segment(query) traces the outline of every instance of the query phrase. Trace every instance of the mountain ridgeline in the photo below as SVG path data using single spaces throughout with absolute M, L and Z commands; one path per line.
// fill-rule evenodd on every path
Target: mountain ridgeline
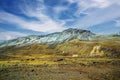
M 38 36 L 32 35 L 33 36 L 20 37 L 16 39 L 10 40 L 7 41 L 1 44 L 1 47 L 10 46 L 21 46 L 37 43 L 46 44 L 46 43 L 50 44 L 59 43 L 63 43 L 74 39 L 85 40 L 94 40 L 95 34 L 87 30 L 75 29 L 72 28 L 65 30 L 61 32 L 57 32 L 45 35 Z

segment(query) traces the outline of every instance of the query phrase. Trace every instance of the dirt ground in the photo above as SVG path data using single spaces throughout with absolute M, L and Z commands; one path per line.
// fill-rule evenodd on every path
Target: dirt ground
M 94 63 L 96 64 L 87 65 L 83 65 L 75 63 L 71 63 L 73 64 L 58 64 L 50 65 L 46 64 L 42 65 L 26 65 L 28 64 L 18 65 L 17 64 L 7 67 L 9 66 L 2 68 L 0 68 L 0 80 L 120 80 L 120 70 L 119 65 L 109 64 L 98 64 Z

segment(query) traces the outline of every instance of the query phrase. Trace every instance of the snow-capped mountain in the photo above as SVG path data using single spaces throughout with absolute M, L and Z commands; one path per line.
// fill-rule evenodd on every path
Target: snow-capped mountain
M 61 32 L 52 33 L 47 35 L 35 36 L 35 35 L 23 37 L 19 37 L 19 38 L 7 41 L 2 44 L 1 43 L 1 47 L 8 46 L 20 46 L 27 45 L 35 43 L 42 43 L 40 44 L 51 43 L 49 44 L 53 43 L 51 44 L 56 43 L 60 43 L 72 40 L 73 39 L 88 40 L 93 40 L 95 36 L 95 34 L 87 30 L 76 29 L 70 28 Z

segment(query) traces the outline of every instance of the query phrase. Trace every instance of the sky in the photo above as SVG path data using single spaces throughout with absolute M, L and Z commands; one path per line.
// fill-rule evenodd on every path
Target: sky
M 13 39 L 17 37 L 20 37 L 30 35 L 42 35 L 50 33 L 62 31 L 69 28 L 73 28 L 84 29 L 89 30 L 96 34 L 112 34 L 120 32 L 120 0 L 0 0 L 0 40 L 6 40 Z

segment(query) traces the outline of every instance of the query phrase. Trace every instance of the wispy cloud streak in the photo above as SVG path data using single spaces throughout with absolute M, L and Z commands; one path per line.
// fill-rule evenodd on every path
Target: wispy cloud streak
M 17 25 L 18 26 L 21 28 L 26 29 L 32 30 L 35 31 L 46 32 L 50 33 L 48 32 L 54 32 L 59 31 L 65 29 L 63 26 L 63 23 L 52 20 L 49 16 L 44 13 L 45 9 L 44 5 L 40 2 L 40 5 L 38 2 L 35 6 L 34 4 L 35 8 L 32 8 L 34 7 L 25 3 L 23 6 L 24 7 L 20 7 L 22 12 L 27 16 L 32 17 L 34 17 L 39 20 L 37 21 L 32 20 L 34 21 L 28 21 L 20 17 L 10 13 L 4 12 L 6 11 L 0 12 L 1 19 L 0 17 L 0 20 L 1 22 L 5 22 L 6 24 L 6 22 Z

